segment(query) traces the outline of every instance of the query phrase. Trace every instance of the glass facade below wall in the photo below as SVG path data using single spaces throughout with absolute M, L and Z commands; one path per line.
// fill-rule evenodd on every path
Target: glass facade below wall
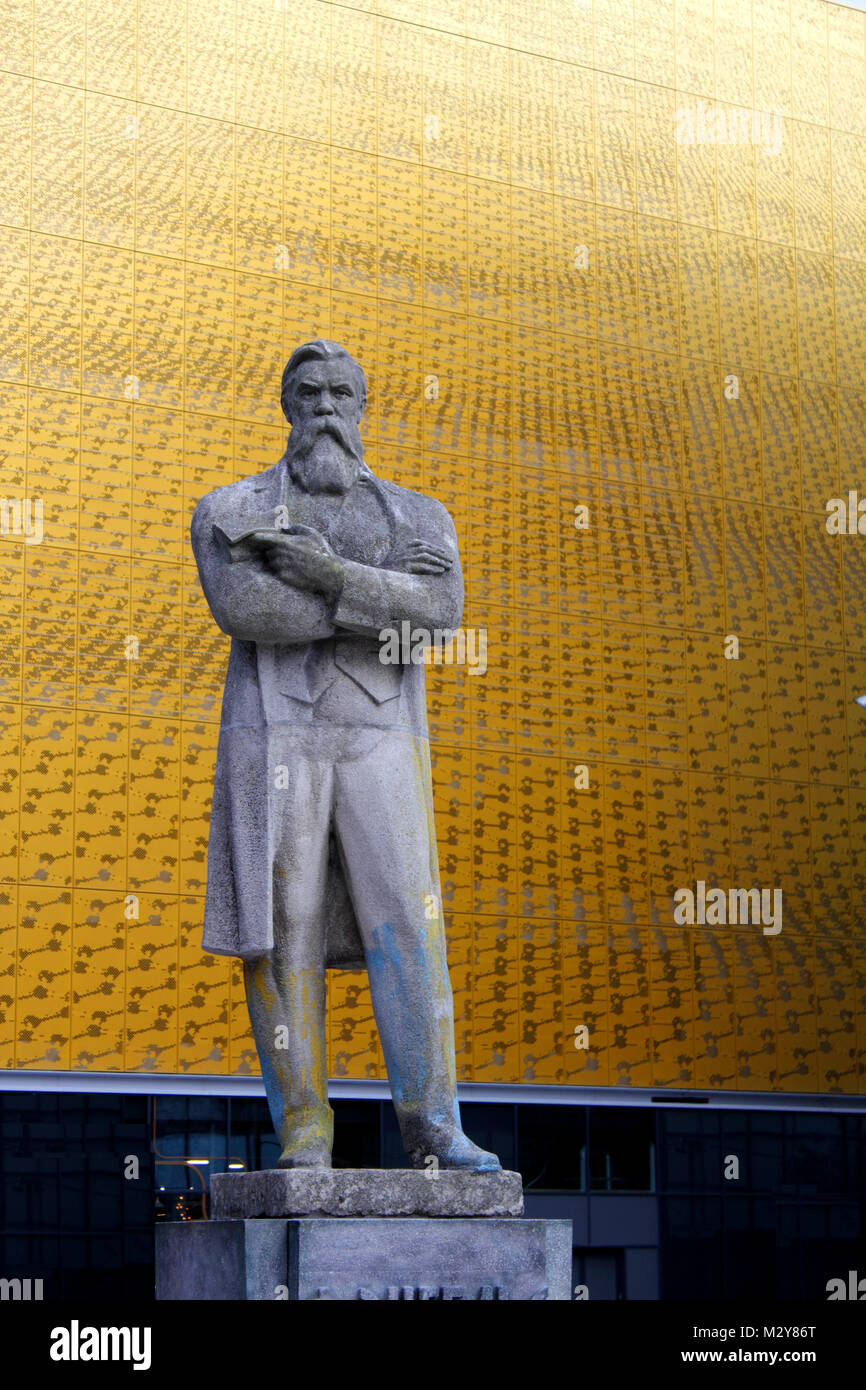
M 0 1280 L 42 1280 L 43 1299 L 106 1299 L 136 1301 L 153 1297 L 153 1241 L 155 1176 L 150 1139 L 150 1101 L 145 1097 L 19 1092 L 0 1095 Z
M 510 1103 L 466 1103 L 461 1107 L 467 1132 L 523 1174 L 527 1216 L 569 1218 L 574 1232 L 573 1283 L 580 1296 L 595 1299 L 827 1299 L 827 1282 L 861 1266 L 866 1224 L 866 1116 Z M 0 1092 L 0 1280 L 42 1280 L 43 1299 L 107 1298 L 132 1302 L 153 1298 L 153 1247 L 155 1222 L 206 1219 L 212 1173 L 273 1167 L 279 1153 L 264 1100 Z M 403 1167 L 405 1160 L 390 1102 L 335 1099 L 336 1135 L 334 1162 L 337 1167 Z

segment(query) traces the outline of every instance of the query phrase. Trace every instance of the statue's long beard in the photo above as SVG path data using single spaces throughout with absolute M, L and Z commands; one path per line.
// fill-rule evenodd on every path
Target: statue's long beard
M 330 419 L 322 424 L 315 420 L 305 427 L 293 426 L 286 452 L 287 463 L 293 480 L 308 493 L 345 494 L 357 481 L 363 456 L 363 447 L 357 427 L 335 419 Z

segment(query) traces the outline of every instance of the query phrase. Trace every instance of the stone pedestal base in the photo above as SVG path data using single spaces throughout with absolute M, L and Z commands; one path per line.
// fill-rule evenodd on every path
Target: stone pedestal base
M 346 1217 L 520 1217 L 524 1212 L 521 1174 L 505 1171 L 476 1173 L 464 1170 L 356 1169 L 310 1168 L 306 1169 L 216 1173 L 211 1180 L 210 1216 L 216 1220 L 260 1218 L 323 1216 Z
M 156 1298 L 162 1300 L 564 1300 L 571 1298 L 571 1221 L 488 1217 L 338 1217 L 266 1218 L 167 1223 L 156 1229 Z

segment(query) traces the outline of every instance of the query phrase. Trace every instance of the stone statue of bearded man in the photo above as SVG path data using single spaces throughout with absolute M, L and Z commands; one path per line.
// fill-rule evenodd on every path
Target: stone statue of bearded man
M 411 1165 L 422 1168 L 431 1155 L 444 1167 L 498 1171 L 499 1159 L 474 1145 L 462 1131 L 457 1100 L 452 994 L 448 975 L 433 810 L 424 662 L 383 663 L 381 630 L 454 631 L 462 617 L 463 585 L 454 524 L 440 502 L 376 477 L 364 462 L 359 423 L 367 401 L 364 372 L 343 347 L 318 339 L 295 350 L 283 374 L 281 405 L 292 428 L 285 454 L 272 469 L 206 494 L 195 509 L 191 535 L 201 583 L 215 622 L 232 638 L 224 696 L 211 822 L 203 946 L 207 951 L 242 957 L 250 1016 L 284 1168 L 330 1166 L 334 1116 L 328 1102 L 325 1033 L 325 969 L 365 967 L 400 1129 Z

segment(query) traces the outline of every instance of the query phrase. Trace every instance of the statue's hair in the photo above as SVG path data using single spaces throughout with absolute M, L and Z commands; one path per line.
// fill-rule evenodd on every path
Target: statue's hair
M 290 420 L 289 409 L 293 379 L 298 368 L 304 363 L 311 360 L 328 360 L 338 358 L 347 359 L 359 390 L 362 406 L 366 403 L 366 379 L 363 369 L 345 348 L 331 340 L 317 339 L 301 345 L 293 352 L 282 374 L 281 393 L 281 405 L 286 419 Z

